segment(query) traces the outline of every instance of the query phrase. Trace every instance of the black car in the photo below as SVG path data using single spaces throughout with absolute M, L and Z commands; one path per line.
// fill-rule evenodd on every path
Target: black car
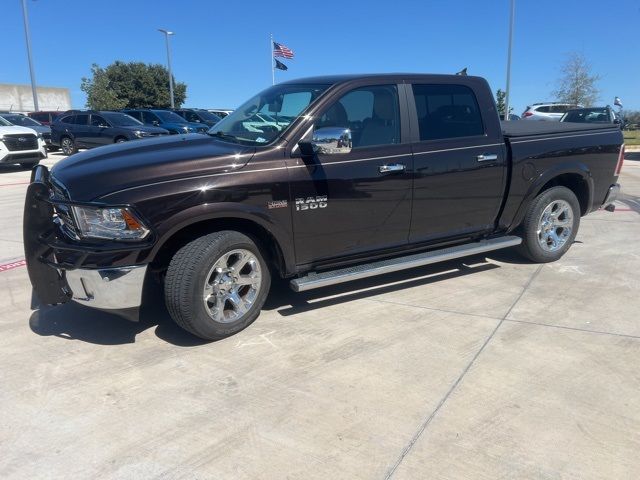
M 174 110 L 175 112 L 189 122 L 205 124 L 209 127 L 211 127 L 219 122 L 221 119 L 220 117 L 206 110 L 202 109 L 183 108 Z
M 566 112 L 560 120 L 560 122 L 581 123 L 598 123 L 622 125 L 622 121 L 609 106 L 604 107 L 596 107 L 573 109 Z
M 161 135 L 169 135 L 168 131 L 162 128 L 151 126 L 146 126 L 134 118 L 121 112 L 99 111 L 69 111 L 57 118 L 51 126 L 51 141 L 54 146 L 60 146 L 64 154 L 70 155 L 76 152 L 78 148 L 89 148 L 143 138 L 153 137 Z
M 210 127 L 206 124 L 189 122 L 172 111 L 157 109 L 127 109 L 122 112 L 139 120 L 146 125 L 154 126 L 166 129 L 171 134 L 200 133 L 205 134 Z

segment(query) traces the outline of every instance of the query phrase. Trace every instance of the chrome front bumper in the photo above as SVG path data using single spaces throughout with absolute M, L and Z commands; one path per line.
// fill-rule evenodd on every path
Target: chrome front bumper
M 118 310 L 134 308 L 141 306 L 143 288 L 147 265 L 116 268 L 98 269 L 78 269 L 66 271 L 66 280 L 73 293 L 72 300 L 87 306 L 104 310 Z

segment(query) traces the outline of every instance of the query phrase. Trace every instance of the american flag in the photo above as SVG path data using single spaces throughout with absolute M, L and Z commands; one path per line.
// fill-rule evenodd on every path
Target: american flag
M 284 45 L 276 42 L 273 42 L 273 56 L 276 57 L 283 57 L 289 59 L 293 58 L 294 56 L 294 52 L 290 49 Z

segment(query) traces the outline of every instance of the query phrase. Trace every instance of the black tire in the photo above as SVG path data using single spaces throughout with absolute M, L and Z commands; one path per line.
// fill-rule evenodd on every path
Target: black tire
M 556 186 L 542 192 L 533 200 L 527 211 L 521 227 L 523 242 L 520 248 L 520 253 L 535 263 L 546 263 L 555 261 L 562 257 L 573 243 L 579 228 L 581 211 L 577 197 L 570 189 L 560 186 Z M 563 210 L 560 214 L 559 221 L 564 222 L 567 226 L 558 226 L 554 223 L 545 222 L 543 216 L 547 207 L 559 213 L 561 206 Z M 553 234 L 563 242 L 557 242 L 549 236 Z M 570 226 L 570 231 L 565 230 Z M 568 214 L 570 208 L 570 219 Z
M 114 143 L 123 143 L 129 140 L 125 137 L 117 137 L 114 141 Z
M 27 163 L 20 163 L 21 167 L 25 169 L 29 169 L 30 170 L 37 165 L 38 165 L 39 162 L 29 162 Z
M 65 137 L 62 137 L 60 143 L 61 149 L 63 153 L 64 154 L 68 156 L 73 154 L 77 152 L 77 147 L 73 139 L 67 136 L 63 136 Z
M 203 236 L 187 244 L 177 251 L 170 262 L 164 282 L 165 301 L 170 315 L 179 326 L 201 338 L 209 340 L 218 340 L 234 334 L 249 326 L 258 316 L 268 294 L 271 282 L 269 269 L 260 250 L 254 241 L 245 235 L 235 231 L 220 231 Z M 217 281 L 211 282 L 210 275 L 222 275 L 211 270 L 220 262 L 227 253 L 239 250 L 248 251 L 259 264 L 260 284 L 252 293 L 253 297 L 247 311 L 233 321 L 218 321 L 209 314 L 212 310 L 204 300 L 205 284 L 213 284 L 215 289 L 219 287 Z M 226 300 L 221 300 L 222 308 L 216 311 L 222 311 L 223 320 L 225 316 L 225 308 L 228 304 Z M 237 287 L 237 292 L 250 287 Z M 213 293 L 214 303 L 219 301 Z M 231 292 L 234 287 L 229 287 Z

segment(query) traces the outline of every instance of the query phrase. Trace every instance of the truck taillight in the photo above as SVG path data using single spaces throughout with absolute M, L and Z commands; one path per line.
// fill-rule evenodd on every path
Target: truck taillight
M 620 150 L 618 160 L 615 171 L 615 175 L 619 175 L 621 171 L 622 166 L 623 166 L 625 151 L 625 146 L 623 143 L 620 148 Z
M 533 116 L 533 113 L 529 111 L 525 112 L 524 111 L 523 117 L 528 117 Z

